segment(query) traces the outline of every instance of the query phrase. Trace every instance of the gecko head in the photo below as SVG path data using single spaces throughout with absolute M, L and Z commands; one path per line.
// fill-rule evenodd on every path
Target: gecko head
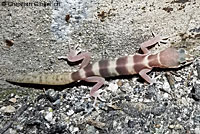
M 164 69 L 165 68 L 177 68 L 181 66 L 183 66 L 192 62 L 193 60 L 193 58 L 188 54 L 187 54 L 186 50 L 182 48 L 178 50 L 177 50 L 174 48 L 168 48 L 164 50 L 165 51 L 160 52 L 160 62 Z
M 179 54 L 178 58 L 179 66 L 182 66 L 187 65 L 193 62 L 194 59 L 193 56 L 188 53 L 185 49 L 181 48 L 178 50 L 178 56 Z

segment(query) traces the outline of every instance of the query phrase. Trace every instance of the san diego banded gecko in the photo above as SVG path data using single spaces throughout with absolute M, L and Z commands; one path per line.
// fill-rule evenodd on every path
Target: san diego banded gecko
M 188 59 L 185 50 L 183 49 L 176 50 L 175 48 L 168 48 L 156 54 L 152 54 L 148 49 L 148 47 L 152 46 L 162 41 L 162 38 L 159 36 L 157 36 L 141 44 L 140 47 L 144 54 L 138 54 L 121 57 L 117 59 L 111 61 L 107 60 L 101 60 L 93 64 L 90 64 L 90 53 L 87 52 L 78 54 L 75 50 L 72 50 L 69 55 L 65 58 L 71 62 L 74 62 L 82 60 L 82 62 L 79 70 L 75 72 L 70 73 L 54 74 L 45 74 L 33 75 L 21 76 L 15 77 L 7 81 L 10 81 L 8 82 L 23 83 L 37 84 L 50 85 L 63 85 L 71 83 L 76 81 L 83 80 L 88 82 L 92 82 L 97 83 L 93 87 L 90 92 L 90 96 L 94 97 L 96 102 L 97 98 L 101 99 L 99 94 L 100 94 L 99 88 L 104 84 L 105 80 L 104 78 L 122 75 L 129 75 L 138 74 L 145 80 L 149 83 L 154 83 L 155 81 L 146 74 L 151 71 L 153 67 L 164 68 L 176 68 L 180 67 L 182 63 L 186 63 Z

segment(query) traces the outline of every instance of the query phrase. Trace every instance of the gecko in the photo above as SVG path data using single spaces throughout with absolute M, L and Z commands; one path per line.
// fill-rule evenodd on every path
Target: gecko
M 83 80 L 87 82 L 91 82 L 95 83 L 95 84 L 90 91 L 90 96 L 95 98 L 94 102 L 95 104 L 97 99 L 104 100 L 100 96 L 101 91 L 99 89 L 104 84 L 105 78 L 117 76 L 122 75 L 130 75 L 139 74 L 146 82 L 151 83 L 155 83 L 155 80 L 151 78 L 148 74 L 153 68 L 178 68 L 183 65 L 188 61 L 192 60 L 187 56 L 186 51 L 182 48 L 178 50 L 174 48 L 169 47 L 162 51 L 155 54 L 151 53 L 148 48 L 155 45 L 157 43 L 159 43 L 164 39 L 160 36 L 156 36 L 151 39 L 144 42 L 140 45 L 141 51 L 142 49 L 143 54 L 135 53 L 137 54 L 122 57 L 111 60 L 101 60 L 92 64 L 90 63 L 90 59 L 91 55 L 89 52 L 79 53 L 75 50 L 71 50 L 68 56 L 64 58 L 71 62 L 76 62 L 82 60 L 79 70 L 71 73 L 67 72 L 54 74 L 47 74 L 29 75 L 14 77 L 10 79 L 7 79 L 8 82 L 21 83 L 37 84 L 46 85 L 64 85 L 81 80 Z

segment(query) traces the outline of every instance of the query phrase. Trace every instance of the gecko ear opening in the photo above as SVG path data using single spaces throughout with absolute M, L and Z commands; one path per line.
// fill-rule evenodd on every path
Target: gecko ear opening
M 181 64 L 186 62 L 186 53 L 185 49 L 182 48 L 178 50 L 178 54 L 179 54 L 178 58 L 178 62 L 181 63 Z

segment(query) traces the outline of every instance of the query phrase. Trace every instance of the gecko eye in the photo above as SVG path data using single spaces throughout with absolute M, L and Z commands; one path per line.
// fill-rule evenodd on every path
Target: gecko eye
M 186 53 L 185 49 L 181 48 L 178 50 L 180 54 L 185 54 Z
M 178 50 L 179 56 L 178 61 L 180 62 L 178 63 L 182 63 L 186 62 L 186 53 L 185 49 L 182 48 Z

